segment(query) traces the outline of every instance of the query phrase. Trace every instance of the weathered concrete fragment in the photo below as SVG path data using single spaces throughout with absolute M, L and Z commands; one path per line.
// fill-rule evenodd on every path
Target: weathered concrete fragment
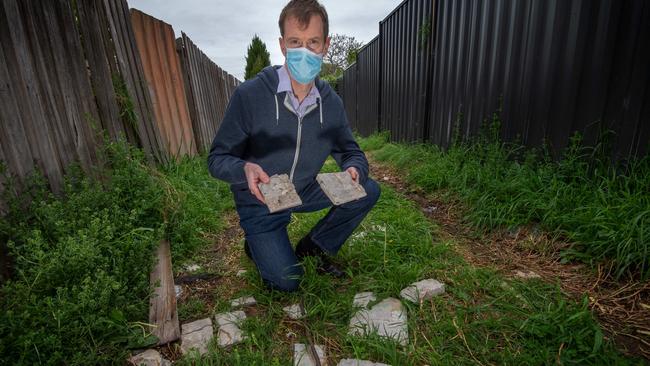
M 323 191 L 332 202 L 335 205 L 339 205 L 365 197 L 366 193 L 363 187 L 354 181 L 349 173 L 344 171 L 344 172 L 318 174 L 316 178 Z
M 283 210 L 289 208 L 301 205 L 302 202 L 295 189 L 295 187 L 286 174 L 274 175 L 270 177 L 270 182 L 266 184 L 263 183 L 257 184 L 271 213 Z

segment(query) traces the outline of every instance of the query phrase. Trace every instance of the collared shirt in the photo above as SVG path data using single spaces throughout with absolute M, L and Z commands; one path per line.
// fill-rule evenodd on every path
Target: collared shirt
M 295 111 L 301 119 L 305 114 L 306 109 L 310 106 L 317 103 L 317 99 L 320 99 L 320 94 L 317 87 L 314 84 L 307 95 L 301 103 L 295 95 L 292 89 L 290 77 L 285 64 L 277 70 L 279 81 L 277 91 L 276 93 L 286 92 Z

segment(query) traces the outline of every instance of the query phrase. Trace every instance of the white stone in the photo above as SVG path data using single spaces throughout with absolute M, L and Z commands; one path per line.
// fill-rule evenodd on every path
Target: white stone
M 235 308 L 239 307 L 256 305 L 257 303 L 254 297 L 241 297 L 231 301 L 231 307 Z
M 408 340 L 407 313 L 399 299 L 392 298 L 388 298 L 373 306 L 370 310 L 366 309 L 359 310 L 350 320 L 349 334 L 354 335 L 365 335 L 375 333 L 382 337 L 393 339 L 402 345 L 406 345 Z
M 445 292 L 445 285 L 436 280 L 432 279 L 427 279 L 414 283 L 404 289 L 400 292 L 400 296 L 404 299 L 416 303 L 428 299 Z
M 367 308 L 369 303 L 375 301 L 376 301 L 376 297 L 374 293 L 372 292 L 359 292 L 361 293 L 357 293 L 354 297 L 353 303 L 353 307 L 362 308 Z
M 299 304 L 293 304 L 283 308 L 283 310 L 289 317 L 290 318 L 296 320 L 301 319 L 306 315 L 301 305 Z
M 312 357 L 305 344 L 294 344 L 294 349 L 293 366 L 311 366 L 316 365 L 315 361 Z M 326 365 L 327 363 L 324 347 L 321 345 L 314 345 L 315 350 L 318 357 L 321 365 Z
M 214 331 L 213 330 L 211 318 L 207 318 L 188 323 L 181 325 L 182 332 L 181 339 L 181 350 L 182 354 L 186 354 L 191 349 L 196 349 L 202 355 L 208 352 L 208 343 L 212 340 Z
M 182 296 L 183 292 L 183 290 L 182 286 L 178 285 L 174 285 L 175 293 L 176 298 L 178 298 Z
M 366 193 L 364 189 L 360 184 L 353 180 L 351 176 L 348 172 L 343 172 L 317 174 L 316 179 L 325 195 L 329 198 L 334 205 L 339 205 L 365 197 Z
M 536 273 L 532 271 L 525 272 L 517 270 L 515 272 L 515 276 L 526 279 L 541 278 L 541 276 Z
M 391 366 L 383 363 L 375 363 L 371 361 L 354 359 L 343 359 L 336 365 L 339 366 Z
M 217 336 L 219 346 L 223 347 L 242 342 L 246 338 L 239 327 L 246 318 L 246 314 L 242 311 L 236 311 L 232 312 L 222 313 L 216 315 L 216 321 L 219 327 Z
M 241 269 L 243 270 L 238 270 L 236 275 L 237 277 L 241 277 L 247 273 L 247 270 L 245 270 Z
M 133 356 L 128 359 L 129 363 L 135 366 L 167 366 L 172 365 L 170 361 L 163 358 L 161 354 L 157 351 L 153 349 L 148 349 L 148 350 Z

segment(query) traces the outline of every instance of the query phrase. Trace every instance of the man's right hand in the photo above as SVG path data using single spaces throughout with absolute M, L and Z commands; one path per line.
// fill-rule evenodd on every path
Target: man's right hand
M 259 165 L 254 163 L 246 162 L 244 166 L 244 169 L 250 192 L 260 201 L 263 203 L 265 203 L 264 197 L 260 191 L 258 185 L 260 183 L 269 183 L 270 179 L 269 177 Z

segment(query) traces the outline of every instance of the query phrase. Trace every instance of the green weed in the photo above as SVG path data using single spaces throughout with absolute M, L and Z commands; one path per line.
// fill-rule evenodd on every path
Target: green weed
M 386 135 L 376 135 L 361 141 L 363 148 L 373 151 L 375 159 L 392 163 L 406 173 L 408 180 L 430 192 L 435 191 L 448 192 L 460 198 L 470 208 L 465 215 L 469 223 L 480 229 L 507 228 L 513 229 L 525 225 L 537 225 L 574 243 L 561 254 L 568 259 L 577 259 L 592 263 L 612 262 L 616 276 L 635 275 L 647 280 L 650 274 L 650 158 L 646 157 L 631 161 L 624 166 L 612 164 L 594 149 L 581 146 L 580 138 L 578 134 L 558 162 L 535 151 L 527 151 L 519 146 L 501 143 L 491 131 L 474 141 L 456 144 L 444 152 L 434 145 L 422 144 L 410 145 L 389 143 Z

